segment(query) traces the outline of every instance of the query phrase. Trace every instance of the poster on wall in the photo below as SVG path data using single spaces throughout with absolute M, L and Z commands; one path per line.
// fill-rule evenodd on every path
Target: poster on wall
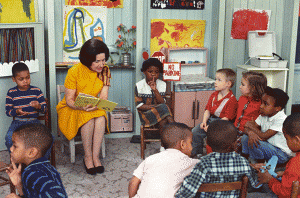
M 35 1 L 33 0 L 1 0 L 0 3 L 0 23 L 18 23 L 35 22 L 35 14 Z
M 205 24 L 205 20 L 189 20 L 167 19 L 151 19 L 151 36 L 150 51 L 152 55 L 156 51 L 163 51 L 160 49 L 167 48 L 191 47 L 204 47 Z
M 104 6 L 108 8 L 123 8 L 123 0 L 65 0 L 65 5 L 85 6 Z
M 63 62 L 70 62 L 79 61 L 79 52 L 84 42 L 91 38 L 97 38 L 105 42 L 106 34 L 106 24 L 107 10 L 105 7 L 95 6 L 80 6 L 82 7 L 75 6 L 71 6 L 65 5 L 63 9 Z
M 151 9 L 187 9 L 202 10 L 204 9 L 205 1 L 206 0 L 151 0 Z
M 231 37 L 233 39 L 242 39 L 247 40 L 247 36 L 249 31 L 260 30 L 268 30 L 270 22 L 271 12 L 271 10 L 248 9 L 243 9 L 235 8 L 234 10 L 232 22 Z

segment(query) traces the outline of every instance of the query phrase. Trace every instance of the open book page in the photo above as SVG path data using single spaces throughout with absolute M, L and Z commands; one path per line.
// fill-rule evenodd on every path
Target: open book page
M 104 111 L 109 111 L 109 112 L 113 111 L 113 110 L 118 104 L 119 103 L 112 102 L 108 100 L 104 100 L 100 99 L 99 103 L 97 105 L 98 108 L 101 109 L 106 110 Z
M 80 107 L 84 107 L 90 104 L 94 106 L 96 106 L 100 99 L 93 96 L 92 96 L 85 94 L 80 93 L 76 98 L 74 105 Z
M 96 106 L 100 109 L 111 112 L 118 104 L 119 103 L 112 102 L 108 100 L 103 100 L 99 98 L 86 94 L 80 93 L 76 98 L 75 103 L 74 105 L 79 107 L 83 107 L 88 105 L 91 104 L 94 106 Z

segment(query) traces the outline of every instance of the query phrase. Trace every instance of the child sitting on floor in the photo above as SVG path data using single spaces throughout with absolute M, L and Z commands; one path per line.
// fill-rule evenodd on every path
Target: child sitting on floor
M 13 166 L 6 171 L 21 197 L 31 198 L 38 197 L 67 197 L 66 192 L 61 180 L 60 175 L 44 156 L 46 152 L 51 146 L 53 139 L 50 131 L 43 124 L 27 124 L 20 127 L 14 132 L 12 138 L 13 144 L 11 148 L 11 161 Z M 13 193 L 7 196 L 10 197 L 20 197 Z M 24 170 L 21 173 L 22 167 L 22 166 L 26 166 Z M 20 166 L 16 167 L 17 162 Z
M 175 195 L 176 198 L 190 198 L 195 197 L 198 190 L 202 183 L 223 183 L 241 181 L 243 176 L 246 175 L 249 179 L 250 184 L 254 187 L 256 183 L 255 179 L 255 173 L 254 169 L 250 167 L 249 163 L 246 159 L 235 152 L 234 149 L 237 137 L 237 130 L 235 126 L 231 122 L 224 120 L 217 120 L 210 123 L 207 132 L 207 144 L 211 147 L 213 152 L 207 155 L 202 157 L 200 162 L 196 164 L 190 175 L 185 178 L 180 188 Z M 199 195 L 202 197 L 239 197 L 240 191 L 238 190 L 232 190 L 234 191 L 212 192 L 203 192 Z
M 292 151 L 288 147 L 286 140 L 282 131 L 282 126 L 286 116 L 283 110 L 288 102 L 289 97 L 283 90 L 276 88 L 267 87 L 263 96 L 262 97 L 262 103 L 260 107 L 260 116 L 254 121 L 248 121 L 245 125 L 245 131 L 243 131 L 247 134 L 243 136 L 241 141 L 242 143 L 242 153 L 247 155 L 251 158 L 257 160 L 258 163 L 262 163 L 266 160 L 268 161 L 272 156 L 276 155 L 278 158 L 278 163 L 281 164 L 287 162 L 292 155 Z
M 173 122 L 163 127 L 161 133 L 161 138 L 162 144 L 166 150 L 156 154 L 152 155 L 144 160 L 134 172 L 128 188 L 129 192 L 129 197 L 140 198 L 172 198 L 177 190 L 178 190 L 185 176 L 187 176 L 195 165 L 200 160 L 190 158 L 192 147 L 191 143 L 192 141 L 192 132 L 185 124 Z
M 10 117 L 15 117 L 10 126 L 5 137 L 5 144 L 9 152 L 12 145 L 12 135 L 15 130 L 19 127 L 26 124 L 37 123 L 41 123 L 37 118 L 40 112 L 44 114 L 47 110 L 45 99 L 43 94 L 40 88 L 31 85 L 31 80 L 30 76 L 29 69 L 25 63 L 15 63 L 12 68 L 12 76 L 13 74 L 12 80 L 18 85 L 8 90 L 6 98 L 6 115 Z M 51 150 L 50 148 L 45 155 L 46 158 L 49 158 Z
M 136 107 L 138 111 L 140 119 L 142 124 L 147 127 L 152 126 L 159 124 L 160 127 L 167 123 L 174 122 L 169 107 L 165 104 L 165 100 L 166 84 L 165 82 L 159 79 L 159 74 L 163 72 L 163 65 L 158 59 L 154 58 L 150 58 L 143 62 L 141 70 L 144 73 L 145 77 L 144 79 L 136 83 L 135 92 L 135 97 Z
M 300 114 L 290 114 L 286 119 L 283 124 L 283 133 L 286 139 L 289 149 L 296 153 L 296 156 L 287 163 L 286 168 L 284 172 L 283 171 L 277 172 L 277 178 L 273 178 L 266 170 L 264 173 L 258 172 L 258 178 L 260 183 L 258 185 L 263 183 L 267 183 L 272 191 L 280 198 L 287 197 L 291 197 L 292 185 L 293 181 L 300 181 L 300 124 Z M 277 181 L 278 177 L 281 177 L 281 181 Z M 297 198 L 300 198 L 300 194 L 298 194 Z
M 245 124 L 249 121 L 254 120 L 259 116 L 260 112 L 261 99 L 267 86 L 267 79 L 265 75 L 264 74 L 252 71 L 247 71 L 249 72 L 243 72 L 242 74 L 243 76 L 241 80 L 240 91 L 241 91 L 241 95 L 238 101 L 238 103 L 237 116 L 235 121 L 234 124 L 238 129 L 238 134 L 239 136 L 237 142 L 236 151 L 241 154 L 241 136 L 244 135 L 244 128 Z
M 235 119 L 236 115 L 237 105 L 237 101 L 235 97 L 230 89 L 234 86 L 235 82 L 236 74 L 232 69 L 226 68 L 224 69 L 219 69 L 216 73 L 215 88 L 216 92 L 212 93 L 207 103 L 203 117 L 202 123 L 193 128 L 192 133 L 193 131 L 193 140 L 192 144 L 193 148 L 192 153 L 192 157 L 193 157 L 199 154 L 203 154 L 203 146 L 204 142 L 203 140 L 206 136 L 207 128 L 210 122 L 216 119 L 230 120 L 231 121 Z

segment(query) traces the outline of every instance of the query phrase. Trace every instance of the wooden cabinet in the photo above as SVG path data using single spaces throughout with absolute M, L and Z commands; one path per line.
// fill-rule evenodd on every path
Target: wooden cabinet
M 205 110 L 205 108 L 210 96 L 214 91 L 197 91 L 193 92 L 175 92 L 174 113 L 174 118 L 176 122 L 179 122 L 184 123 L 190 127 L 194 127 L 201 123 L 203 119 L 203 115 Z
M 237 68 L 237 72 L 236 91 L 236 95 L 237 101 L 241 94 L 239 87 L 241 85 L 242 73 L 245 72 L 249 71 L 253 71 L 257 72 L 262 73 L 266 76 L 267 80 L 267 85 L 273 88 L 279 88 L 283 90 L 284 91 L 286 91 L 287 75 L 289 69 L 287 68 L 263 68 L 257 67 L 250 65 L 238 65 Z

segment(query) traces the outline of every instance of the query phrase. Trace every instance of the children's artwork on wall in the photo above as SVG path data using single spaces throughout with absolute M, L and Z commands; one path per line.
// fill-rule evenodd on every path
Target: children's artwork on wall
M 82 7 L 75 6 L 71 6 L 65 5 L 63 11 L 64 22 L 63 37 L 63 62 L 70 62 L 79 61 L 79 58 L 78 58 L 81 47 L 87 40 L 94 37 L 99 39 L 105 42 L 106 34 L 106 23 L 107 10 L 105 7 L 95 6 L 80 6 Z
M 204 47 L 205 24 L 205 20 L 188 20 L 166 19 L 151 19 L 151 37 L 150 50 L 152 55 L 156 51 L 163 51 L 160 49 L 165 48 L 189 47 Z
M 187 9 L 202 10 L 204 9 L 205 1 L 206 0 L 151 0 L 151 8 L 154 9 Z
M 104 6 L 108 8 L 123 8 L 123 0 L 65 0 L 65 5 L 85 6 Z
M 241 9 L 235 8 L 234 10 L 232 22 L 231 37 L 233 39 L 242 39 L 247 40 L 247 36 L 249 31 L 260 30 L 268 30 L 270 22 L 271 10 L 248 9 Z
M 0 3 L 0 23 L 18 23 L 35 22 L 35 9 L 34 0 L 1 0 Z
M 175 62 L 167 62 L 169 63 L 164 63 L 163 66 L 163 80 L 166 81 L 180 81 L 181 79 L 181 63 Z

